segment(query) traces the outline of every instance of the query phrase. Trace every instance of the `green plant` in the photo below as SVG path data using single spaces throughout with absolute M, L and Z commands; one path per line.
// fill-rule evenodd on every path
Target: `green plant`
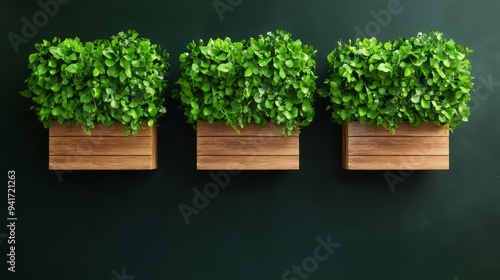
M 337 48 L 328 55 L 329 70 L 324 89 L 320 90 L 320 95 L 329 97 L 331 101 L 332 119 L 338 123 L 354 121 L 367 122 L 371 125 L 383 126 L 393 131 L 401 121 L 407 121 L 415 127 L 421 122 L 432 122 L 439 125 L 449 125 L 450 130 L 468 120 L 470 112 L 467 102 L 471 100 L 470 92 L 473 87 L 470 62 L 465 57 L 473 52 L 466 47 L 444 38 L 440 31 L 431 31 L 426 34 L 420 33 L 415 37 L 382 43 L 373 38 L 360 40 L 344 45 L 340 41 Z
M 92 42 L 83 43 L 77 38 L 61 39 L 55 38 L 50 42 L 45 40 L 35 45 L 37 52 L 30 55 L 28 67 L 31 71 L 30 77 L 26 80 L 29 88 L 20 93 L 24 96 L 32 99 L 35 103 L 33 107 L 44 127 L 49 128 L 54 121 L 78 124 L 89 134 L 98 122 L 108 126 L 117 121 L 127 125 L 126 135 L 136 135 L 142 124 L 146 123 L 151 127 L 165 111 L 163 91 L 166 87 L 165 77 L 169 67 L 168 60 L 169 54 L 145 38 L 139 38 L 136 31 L 131 30 L 126 33 L 122 32 L 108 40 L 96 40 Z
M 283 136 L 290 135 L 294 129 L 306 126 L 312 121 L 314 114 L 313 101 L 317 77 L 314 72 L 316 64 L 314 58 L 317 51 L 310 46 L 302 44 L 301 40 L 292 40 L 291 34 L 279 29 L 276 33 L 270 32 L 265 36 L 237 42 L 232 42 L 230 38 L 223 39 L 209 40 L 206 45 L 201 39 L 198 44 L 193 42 L 187 45 L 188 52 L 180 54 L 180 64 L 181 76 L 177 82 L 181 86 L 176 95 L 181 101 L 188 123 L 195 124 L 201 120 L 206 120 L 210 123 L 223 120 L 237 130 L 252 121 L 263 126 L 268 120 L 284 126 L 281 132 Z

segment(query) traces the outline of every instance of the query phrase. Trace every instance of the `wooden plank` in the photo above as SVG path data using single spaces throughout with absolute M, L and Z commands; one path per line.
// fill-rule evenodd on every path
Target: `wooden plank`
M 115 124 L 111 126 L 105 126 L 101 124 L 96 125 L 94 129 L 91 130 L 91 136 L 117 137 L 127 137 L 124 132 L 127 127 L 121 123 L 115 122 Z M 55 123 L 49 130 L 49 137 L 76 136 L 87 136 L 83 130 L 80 126 L 73 125 L 69 126 L 65 123 L 63 124 Z M 152 137 L 152 131 L 150 127 L 145 124 L 141 127 L 145 128 L 139 130 L 137 137 Z
M 348 155 L 449 155 L 449 137 L 348 137 L 347 150 Z
M 423 137 L 428 136 L 441 137 L 449 137 L 449 130 L 447 126 L 439 126 L 429 122 L 422 123 L 417 127 L 412 127 L 406 122 L 401 123 L 396 130 L 396 134 L 393 134 L 388 130 L 382 127 L 372 126 L 366 124 L 362 124 L 358 122 L 343 123 L 347 128 L 349 136 L 385 136 L 389 137 L 404 136 L 408 136 Z
M 49 170 L 152 170 L 157 168 L 151 163 L 151 156 L 49 156 Z
M 299 167 L 299 132 L 295 130 L 293 136 L 284 138 L 279 131 L 282 128 L 273 123 L 269 123 L 263 127 L 258 126 L 255 123 L 248 125 L 237 134 L 233 128 L 224 124 L 221 125 L 204 122 L 198 125 L 197 134 L 197 170 L 297 170 Z
M 151 163 L 152 169 L 157 169 L 158 165 L 158 157 L 157 138 L 157 126 L 155 123 L 151 129 L 152 131 L 150 139 L 151 153 L 150 152 L 151 158 Z
M 342 128 L 342 168 L 347 169 L 347 156 L 348 154 L 347 147 L 348 136 L 347 127 L 348 129 L 347 125 L 343 125 Z
M 151 155 L 151 137 L 109 137 L 86 136 L 82 137 L 49 137 L 49 155 Z
M 449 156 L 348 156 L 346 160 L 346 169 L 351 170 L 449 170 Z
M 197 170 L 299 170 L 299 155 L 295 156 L 197 156 Z
M 246 124 L 244 128 L 240 129 L 240 135 L 235 131 L 233 127 L 227 125 L 223 122 L 219 125 L 216 121 L 212 124 L 204 121 L 197 125 L 197 137 L 216 136 L 257 136 L 269 136 L 282 137 L 280 131 L 282 126 L 270 122 L 262 127 L 254 123 Z M 299 137 L 299 132 L 295 129 L 291 137 Z
M 382 127 L 371 126 L 357 122 L 343 124 L 343 168 L 350 170 L 449 170 L 449 129 L 445 126 L 438 126 L 431 123 L 423 123 L 416 127 L 410 126 L 407 122 L 400 124 L 395 134 L 394 134 Z
M 299 155 L 299 137 L 289 137 L 285 138 L 279 137 L 247 137 L 242 136 L 238 137 L 197 137 L 197 155 L 276 155 Z

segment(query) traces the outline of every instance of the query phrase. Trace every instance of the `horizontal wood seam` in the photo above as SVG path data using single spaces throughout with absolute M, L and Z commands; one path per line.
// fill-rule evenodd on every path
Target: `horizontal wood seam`
M 65 136 L 59 135 L 57 136 L 48 136 L 51 137 L 86 137 L 90 138 L 105 137 L 125 138 L 129 138 L 144 137 L 151 137 L 153 136 L 146 135 L 128 136 L 122 136 L 104 135 L 75 135 Z
M 393 135 L 395 136 L 387 135 L 368 135 L 366 136 L 346 136 L 349 138 L 368 138 L 366 137 L 375 138 L 383 137 L 396 138 L 418 138 L 433 137 L 431 138 L 440 137 L 444 137 L 448 138 L 450 136 L 446 135 L 442 135 L 444 136 L 439 135 L 435 136 L 416 136 L 418 135 L 412 136 L 403 136 Z
M 259 135 L 255 135 L 235 136 L 231 136 L 211 135 L 204 135 L 202 136 L 196 136 L 199 138 L 234 138 L 245 137 L 262 138 L 268 137 L 279 138 L 283 138 L 285 139 L 289 137 L 300 137 L 298 136 L 287 136 L 286 138 L 281 136 L 276 135 L 276 136 Z

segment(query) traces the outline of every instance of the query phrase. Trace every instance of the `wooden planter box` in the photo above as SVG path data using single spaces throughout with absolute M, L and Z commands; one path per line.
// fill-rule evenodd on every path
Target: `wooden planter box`
M 273 123 L 269 123 L 262 127 L 256 124 L 246 125 L 244 129 L 241 129 L 239 134 L 230 126 L 214 124 L 204 122 L 197 127 L 197 170 L 299 170 L 299 137 L 298 132 L 294 131 L 293 136 L 289 136 L 285 138 L 279 133 L 280 127 Z
M 449 170 L 449 129 L 445 126 L 438 126 L 431 123 L 422 123 L 417 127 L 413 127 L 406 123 L 401 123 L 394 134 L 382 127 L 371 126 L 357 122 L 352 122 L 343 124 L 343 168 L 350 170 Z
M 107 127 L 102 125 L 98 125 L 91 131 L 91 135 L 87 136 L 80 126 L 71 126 L 55 123 L 49 130 L 49 170 L 152 170 L 157 168 L 157 141 L 156 126 L 149 128 L 140 130 L 137 136 L 132 136 L 128 137 L 124 135 L 125 126 L 118 123 L 112 126 Z

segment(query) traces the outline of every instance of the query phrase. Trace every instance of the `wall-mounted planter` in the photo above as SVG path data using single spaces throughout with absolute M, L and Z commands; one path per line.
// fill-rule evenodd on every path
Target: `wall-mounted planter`
M 71 126 L 55 123 L 49 130 L 49 170 L 152 170 L 157 168 L 157 142 L 156 125 L 140 130 L 137 136 L 132 136 L 128 137 L 124 135 L 125 126 L 118 123 L 108 127 L 102 125 L 98 125 L 91 131 L 91 135 L 87 136 L 80 126 Z
M 362 124 L 358 122 L 352 122 L 343 124 L 343 168 L 349 170 L 449 170 L 449 129 L 445 126 L 440 126 L 430 123 L 422 123 L 417 127 L 413 127 L 406 123 L 401 123 L 394 134 L 382 127 L 371 126 L 367 124 Z
M 279 133 L 280 127 L 273 123 L 269 123 L 262 127 L 256 124 L 250 124 L 241 129 L 239 134 L 230 126 L 202 122 L 197 128 L 197 170 L 299 170 L 299 133 L 294 130 L 293 135 L 285 138 Z

